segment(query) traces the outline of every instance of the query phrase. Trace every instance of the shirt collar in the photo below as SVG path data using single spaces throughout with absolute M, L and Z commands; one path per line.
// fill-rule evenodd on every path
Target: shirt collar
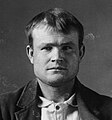
M 65 104 L 72 105 L 70 106 L 77 107 L 76 96 L 75 92 L 69 99 L 63 102 Z M 47 107 L 54 103 L 54 102 L 47 99 L 43 97 L 39 96 L 40 100 L 42 101 L 41 104 L 38 104 L 39 107 Z M 74 103 L 74 101 L 75 101 L 75 102 Z
M 63 102 L 67 104 L 68 104 L 74 107 L 77 107 L 76 94 L 75 93 L 67 100 Z
M 43 97 L 39 96 L 40 100 L 41 100 L 41 104 L 38 104 L 39 107 L 46 107 L 52 104 L 54 102 L 52 101 L 51 101 Z

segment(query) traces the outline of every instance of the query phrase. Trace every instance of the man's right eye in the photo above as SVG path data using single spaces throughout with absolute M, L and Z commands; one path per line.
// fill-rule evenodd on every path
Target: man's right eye
M 41 50 L 51 51 L 52 49 L 52 47 L 50 46 L 46 46 L 48 47 L 43 47 Z

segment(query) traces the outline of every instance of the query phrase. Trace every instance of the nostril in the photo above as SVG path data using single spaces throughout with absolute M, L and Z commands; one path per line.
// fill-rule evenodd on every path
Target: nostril
M 57 60 L 52 60 L 50 61 L 55 62 Z
M 64 61 L 63 59 L 53 59 L 50 61 L 60 63 Z

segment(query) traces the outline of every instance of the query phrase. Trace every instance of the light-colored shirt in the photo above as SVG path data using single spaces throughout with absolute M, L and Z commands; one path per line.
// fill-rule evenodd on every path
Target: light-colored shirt
M 71 96 L 68 100 L 64 101 L 65 102 L 56 103 L 52 101 L 50 101 L 43 97 L 40 97 L 40 98 L 42 102 L 42 104 L 39 104 L 38 107 L 41 107 L 41 120 L 81 120 L 79 117 L 78 107 L 77 104 L 73 104 L 73 100 L 75 99 L 75 94 Z

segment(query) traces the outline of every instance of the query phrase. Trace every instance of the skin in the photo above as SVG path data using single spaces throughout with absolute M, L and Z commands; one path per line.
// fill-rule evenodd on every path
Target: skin
M 32 64 L 33 64 L 34 72 L 36 76 L 42 90 L 44 96 L 50 100 L 53 100 L 57 102 L 62 101 L 63 101 L 69 97 L 71 93 L 72 88 L 74 84 L 74 79 L 78 72 L 81 59 L 83 55 L 83 49 L 79 49 L 81 50 L 79 51 L 78 33 L 75 31 L 71 31 L 71 33 L 67 35 L 65 35 L 61 33 L 56 32 L 49 28 L 49 29 L 45 26 L 41 27 L 37 27 L 32 31 L 33 43 L 33 49 L 28 46 L 27 47 L 27 54 Z M 79 56 L 79 52 L 81 53 Z

